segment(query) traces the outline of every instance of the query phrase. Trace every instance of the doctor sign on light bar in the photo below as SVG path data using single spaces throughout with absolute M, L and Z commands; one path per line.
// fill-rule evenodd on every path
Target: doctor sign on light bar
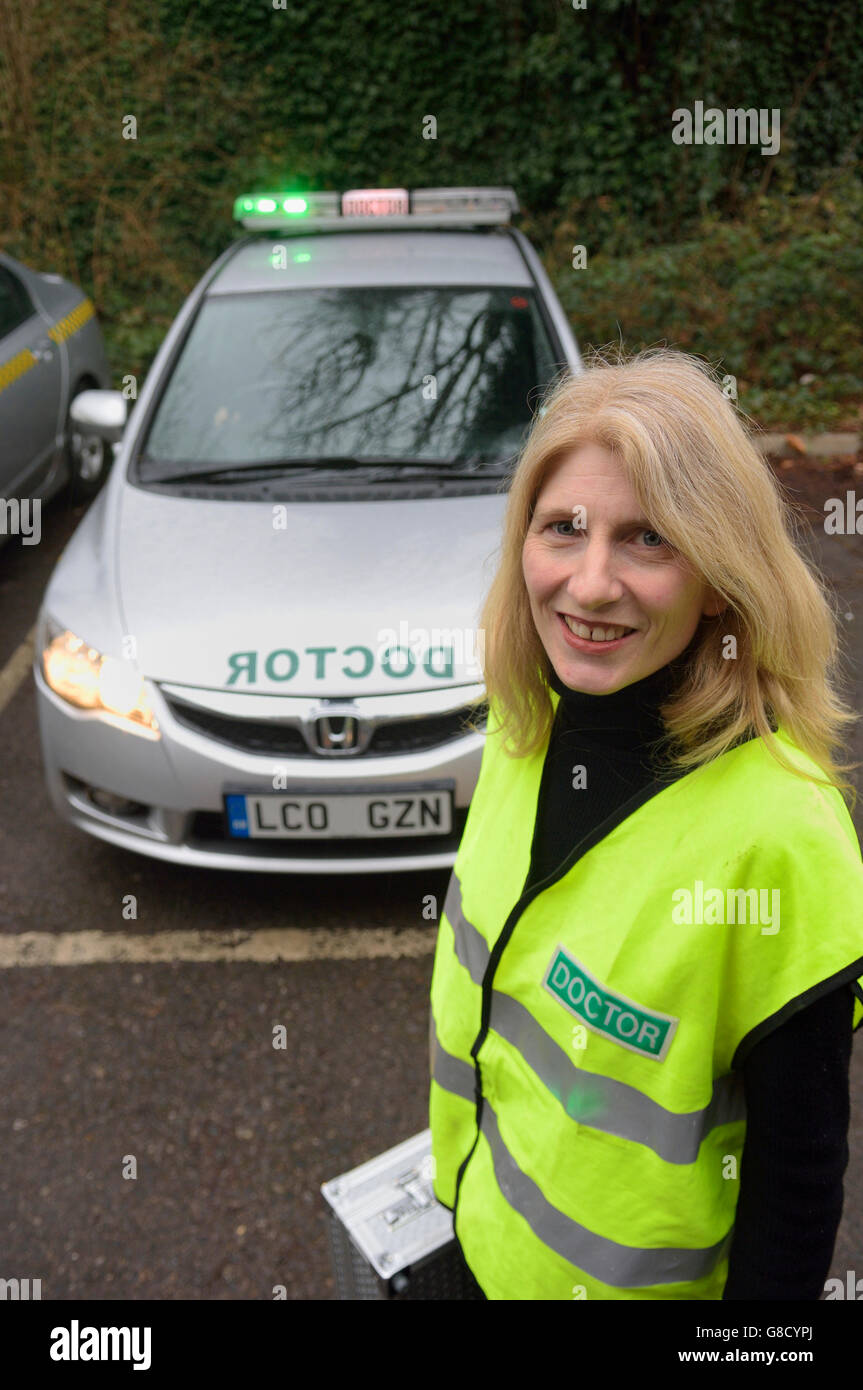
M 406 215 L 410 212 L 408 190 L 396 188 L 390 189 L 365 189 L 351 190 L 343 194 L 341 209 L 343 216 L 371 216 Z
M 508 223 L 520 207 L 513 188 L 458 187 L 407 190 L 403 188 L 354 189 L 343 192 L 301 192 L 290 190 L 243 194 L 235 200 L 233 217 L 249 229 L 309 230 L 337 226 L 342 230 L 385 224 L 390 227 L 493 225 Z

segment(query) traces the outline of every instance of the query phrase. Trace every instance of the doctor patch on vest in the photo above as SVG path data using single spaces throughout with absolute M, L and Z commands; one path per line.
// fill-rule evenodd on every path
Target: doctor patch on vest
M 543 981 L 544 988 L 591 1030 L 626 1048 L 662 1062 L 671 1044 L 679 1019 L 669 1015 L 650 1010 L 623 995 L 612 993 L 600 984 L 580 963 L 558 944 Z

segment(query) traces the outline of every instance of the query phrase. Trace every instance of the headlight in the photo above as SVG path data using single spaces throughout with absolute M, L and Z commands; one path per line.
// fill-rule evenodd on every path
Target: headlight
M 44 679 L 53 692 L 76 707 L 101 712 L 128 729 L 152 738 L 161 738 L 158 723 L 147 697 L 144 681 L 132 661 L 107 656 L 88 644 L 83 639 L 49 618 L 45 618 L 41 631 L 41 662 Z

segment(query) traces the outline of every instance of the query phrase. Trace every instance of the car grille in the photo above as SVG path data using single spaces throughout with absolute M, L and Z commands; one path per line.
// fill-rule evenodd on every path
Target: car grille
M 172 712 L 179 722 L 232 747 L 253 753 L 313 759 L 322 756 L 309 748 L 299 728 L 285 724 L 234 718 L 169 700 Z M 465 707 L 442 714 L 399 720 L 378 725 L 363 756 L 396 756 L 439 746 L 470 733 L 467 722 L 470 717 L 480 731 L 484 729 L 488 706 L 486 700 L 474 710 Z

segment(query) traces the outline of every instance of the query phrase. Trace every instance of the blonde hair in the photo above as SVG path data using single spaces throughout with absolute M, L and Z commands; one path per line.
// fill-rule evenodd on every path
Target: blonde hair
M 828 589 L 803 549 L 804 526 L 707 363 L 676 350 L 656 348 L 613 360 L 594 352 L 584 373 L 559 375 L 546 389 L 510 483 L 499 566 L 480 614 L 486 699 L 496 707 L 502 739 L 512 744 L 511 756 L 529 756 L 548 741 L 554 716 L 548 680 L 553 669 L 534 624 L 522 570 L 522 549 L 540 489 L 553 466 L 582 445 L 592 443 L 611 451 L 622 463 L 646 518 L 703 580 L 722 595 L 728 607 L 715 618 L 701 617 L 683 677 L 660 710 L 668 734 L 667 761 L 681 773 L 714 759 L 745 739 L 759 735 L 778 762 L 799 776 L 810 777 L 788 763 L 772 734 L 777 724 L 826 774 L 809 780 L 837 787 L 854 805 L 856 790 L 841 774 L 859 765 L 833 761 L 842 726 L 859 718 L 839 697 L 833 680 L 839 651 L 838 621 Z M 736 660 L 722 657 L 723 638 L 736 637 Z

